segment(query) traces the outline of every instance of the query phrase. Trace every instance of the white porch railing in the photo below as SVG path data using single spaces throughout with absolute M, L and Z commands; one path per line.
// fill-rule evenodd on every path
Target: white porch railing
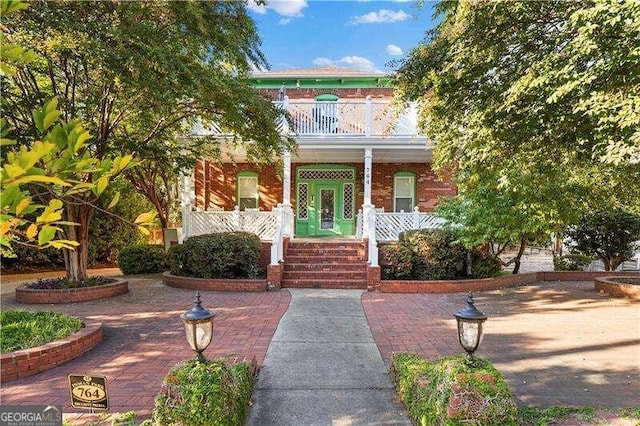
M 264 212 L 242 211 L 237 207 L 232 211 L 191 211 L 187 212 L 187 227 L 183 226 L 187 233 L 184 238 L 192 236 L 218 232 L 239 231 L 251 232 L 259 236 L 261 240 L 272 240 L 276 232 L 276 226 L 277 222 L 276 211 L 270 212 Z
M 399 213 L 391 212 L 393 213 L 377 212 L 374 207 L 373 212 L 375 219 L 375 237 L 377 241 L 397 241 L 401 232 L 416 229 L 424 229 L 439 228 L 443 226 L 444 220 L 436 216 L 426 212 L 420 212 L 416 205 L 413 212 L 405 213 L 403 212 Z M 363 232 L 363 211 L 359 209 L 356 224 L 356 238 L 361 239 L 364 237 Z
M 271 264 L 276 265 L 284 260 L 284 236 L 291 236 L 292 231 L 293 219 L 292 210 L 278 203 L 278 207 L 274 209 L 274 214 L 276 218 L 276 226 L 273 239 L 272 238 L 271 253 Z

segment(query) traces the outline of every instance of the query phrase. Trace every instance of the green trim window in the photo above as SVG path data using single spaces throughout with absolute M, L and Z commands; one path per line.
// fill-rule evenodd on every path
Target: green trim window
M 412 212 L 415 205 L 415 190 L 416 180 L 415 173 L 409 172 L 399 172 L 394 174 L 394 190 L 393 194 L 394 206 L 394 212 Z
M 254 172 L 242 172 L 237 175 L 237 195 L 238 205 L 241 211 L 244 211 L 248 209 L 257 209 L 259 205 L 258 178 L 258 174 Z

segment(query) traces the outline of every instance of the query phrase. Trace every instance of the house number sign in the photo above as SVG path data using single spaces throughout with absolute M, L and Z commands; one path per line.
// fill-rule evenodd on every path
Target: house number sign
M 106 376 L 100 376 L 76 375 L 68 374 L 71 401 L 74 408 L 80 408 L 99 409 L 108 410 L 108 397 L 106 383 Z

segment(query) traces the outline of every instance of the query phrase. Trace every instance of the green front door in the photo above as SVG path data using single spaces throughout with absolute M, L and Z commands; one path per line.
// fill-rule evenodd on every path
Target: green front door
M 297 173 L 296 191 L 297 197 L 295 232 L 297 236 L 342 236 L 353 235 L 355 231 L 355 171 L 353 167 L 336 165 L 299 166 Z
M 342 224 L 338 213 L 342 210 L 342 200 L 340 194 L 340 184 L 336 183 L 323 183 L 316 185 L 315 196 L 315 208 L 313 212 L 316 218 L 312 217 L 310 219 L 315 225 L 315 235 L 321 236 L 332 235 L 342 235 Z

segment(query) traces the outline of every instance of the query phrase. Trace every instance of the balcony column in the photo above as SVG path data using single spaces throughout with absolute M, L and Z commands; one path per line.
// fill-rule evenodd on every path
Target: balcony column
M 365 137 L 371 137 L 372 127 L 372 107 L 371 96 L 367 95 L 366 99 L 365 108 Z
M 282 202 L 283 216 L 285 221 L 284 224 L 284 235 L 291 237 L 293 233 L 293 214 L 291 202 L 291 154 L 287 149 L 283 155 L 283 197 Z

